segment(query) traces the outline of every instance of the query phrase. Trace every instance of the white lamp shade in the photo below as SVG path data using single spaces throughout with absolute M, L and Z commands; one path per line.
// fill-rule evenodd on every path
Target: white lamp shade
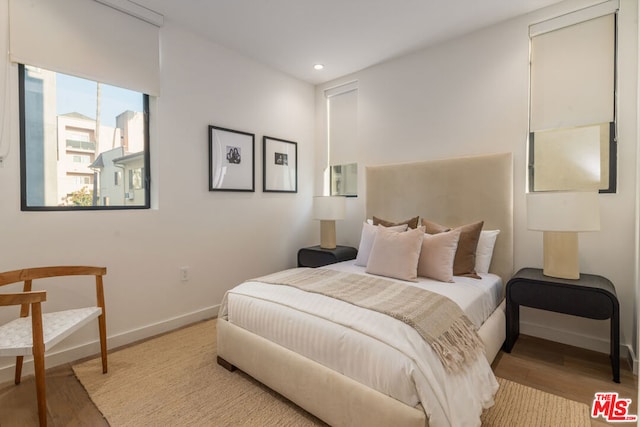
M 341 220 L 345 218 L 346 206 L 345 197 L 327 196 L 321 196 L 313 198 L 313 218 L 319 220 Z
M 600 213 L 598 193 L 594 191 L 574 192 L 535 192 L 527 194 L 527 218 L 528 230 L 567 232 L 598 231 L 600 227 Z

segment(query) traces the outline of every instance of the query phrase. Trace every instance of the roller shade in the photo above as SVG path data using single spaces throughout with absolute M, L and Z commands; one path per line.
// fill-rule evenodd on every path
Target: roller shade
M 9 7 L 10 37 L 9 45 L 11 61 L 25 64 L 101 82 L 156 96 L 160 95 L 159 49 L 159 27 L 97 2 L 89 0 L 10 0 Z
M 335 165 L 353 163 L 357 161 L 357 117 L 358 95 L 357 87 L 351 88 L 347 91 L 335 94 L 328 97 L 329 135 L 329 165 Z
M 542 33 L 531 37 L 531 96 L 530 131 L 537 131 L 611 122 L 614 121 L 615 59 L 615 14 L 611 13 L 565 27 Z

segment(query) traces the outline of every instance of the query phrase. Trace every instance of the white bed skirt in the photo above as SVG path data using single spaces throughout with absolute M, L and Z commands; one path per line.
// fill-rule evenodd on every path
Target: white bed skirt
M 428 421 L 421 406 L 412 407 L 357 382 L 320 364 L 237 326 L 219 317 L 217 321 L 217 346 L 218 356 L 246 373 L 332 426 L 352 426 L 356 425 L 379 426 L 428 426 Z M 487 359 L 491 363 L 499 351 L 504 341 L 506 328 L 505 305 L 504 300 L 478 331 L 484 343 Z

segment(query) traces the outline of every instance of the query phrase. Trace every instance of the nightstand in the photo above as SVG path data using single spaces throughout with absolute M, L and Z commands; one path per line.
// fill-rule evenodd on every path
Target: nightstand
M 549 277 L 544 275 L 541 269 L 525 268 L 518 271 L 509 281 L 506 286 L 506 337 L 504 348 L 505 352 L 510 352 L 519 334 L 519 306 L 524 306 L 571 315 L 600 320 L 610 319 L 610 356 L 613 374 L 613 381 L 619 384 L 619 366 L 620 362 L 619 347 L 619 305 L 613 284 L 607 279 L 601 276 L 586 274 L 580 274 L 580 278 L 575 280 Z
M 357 254 L 357 249 L 346 246 L 338 246 L 334 249 L 327 249 L 321 248 L 319 245 L 300 249 L 297 256 L 299 267 L 319 267 L 343 261 L 355 259 Z

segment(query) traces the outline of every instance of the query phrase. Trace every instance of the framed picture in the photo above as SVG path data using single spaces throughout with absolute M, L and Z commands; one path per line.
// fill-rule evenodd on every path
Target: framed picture
M 295 142 L 264 136 L 263 139 L 263 192 L 284 192 L 297 193 L 297 143 Z
M 251 192 L 255 191 L 255 134 L 243 132 L 209 125 L 209 191 L 246 191 Z

